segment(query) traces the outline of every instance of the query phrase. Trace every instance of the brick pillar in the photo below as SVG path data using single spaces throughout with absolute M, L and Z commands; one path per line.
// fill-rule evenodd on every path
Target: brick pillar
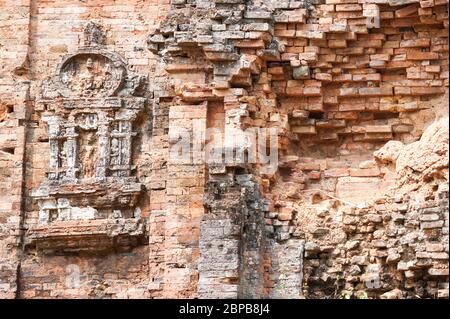
M 194 129 L 199 130 L 201 125 L 206 125 L 206 102 L 199 105 L 172 105 L 169 114 L 169 130 L 170 148 L 174 153 L 169 154 L 166 198 L 165 245 L 164 298 L 196 298 L 197 294 L 199 245 L 200 221 L 204 213 L 203 202 L 205 175 L 205 166 L 203 161 L 194 162 L 192 139 Z M 188 152 L 187 157 L 175 159 L 177 151 Z M 178 142 L 185 138 L 183 145 Z
M 208 210 L 201 223 L 200 251 L 201 255 L 199 266 L 200 275 L 198 288 L 200 298 L 264 298 L 263 257 L 265 243 L 263 201 L 259 199 L 258 187 L 251 174 L 234 175 L 234 168 L 228 168 L 224 167 L 223 174 L 217 174 L 220 170 L 215 170 L 214 177 L 210 175 L 210 179 L 207 184 L 205 204 Z

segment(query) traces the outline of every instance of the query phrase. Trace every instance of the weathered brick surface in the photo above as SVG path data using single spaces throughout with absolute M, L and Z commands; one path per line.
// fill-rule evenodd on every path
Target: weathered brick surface
M 448 52 L 448 1 L 444 0 L 252 0 L 178 0 L 18 1 L 2 0 L 0 10 L 0 298 L 260 298 L 448 298 L 448 169 Z M 246 137 L 226 135 L 236 129 L 277 128 L 279 163 L 275 172 L 262 172 L 260 164 L 231 162 L 211 165 L 212 154 L 198 144 L 188 142 L 188 159 L 178 160 L 174 156 L 182 136 L 200 136 L 210 128 L 216 129 L 212 145 L 237 146 L 241 150 L 248 146 Z

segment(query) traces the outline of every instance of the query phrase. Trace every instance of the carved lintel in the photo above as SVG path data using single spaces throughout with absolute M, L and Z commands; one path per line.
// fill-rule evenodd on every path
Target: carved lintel
M 45 253 L 64 252 L 78 252 L 82 251 L 89 252 L 109 251 L 118 247 L 130 247 L 145 244 L 147 240 L 147 236 L 144 219 L 136 218 L 123 219 L 125 218 L 113 219 L 109 219 L 58 221 L 51 224 L 41 225 L 31 227 L 27 232 L 26 246 L 34 245 L 39 250 Z

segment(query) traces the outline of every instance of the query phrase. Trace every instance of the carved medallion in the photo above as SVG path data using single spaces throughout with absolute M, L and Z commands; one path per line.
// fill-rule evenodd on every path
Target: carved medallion
M 111 96 L 118 91 L 123 81 L 125 70 L 120 64 L 101 54 L 95 53 L 90 54 L 79 54 L 71 57 L 62 65 L 60 73 L 60 81 L 65 86 L 75 95 L 85 97 L 100 97 Z

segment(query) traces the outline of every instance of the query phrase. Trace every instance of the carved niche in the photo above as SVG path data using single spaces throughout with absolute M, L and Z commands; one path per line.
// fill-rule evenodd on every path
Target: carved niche
M 139 218 L 139 210 L 136 206 L 143 186 L 134 177 L 135 167 L 132 162 L 132 148 L 136 133 L 133 128 L 139 113 L 145 108 L 146 98 L 138 96 L 147 78 L 131 73 L 121 56 L 114 52 L 107 50 L 103 43 L 105 38 L 102 28 L 90 22 L 84 32 L 84 46 L 74 53 L 63 57 L 52 77 L 43 82 L 40 99 L 36 102 L 36 109 L 43 121 L 47 123 L 50 151 L 47 178 L 33 194 L 37 201 L 40 209 L 39 224 L 46 225 L 59 221 L 75 220 Z

